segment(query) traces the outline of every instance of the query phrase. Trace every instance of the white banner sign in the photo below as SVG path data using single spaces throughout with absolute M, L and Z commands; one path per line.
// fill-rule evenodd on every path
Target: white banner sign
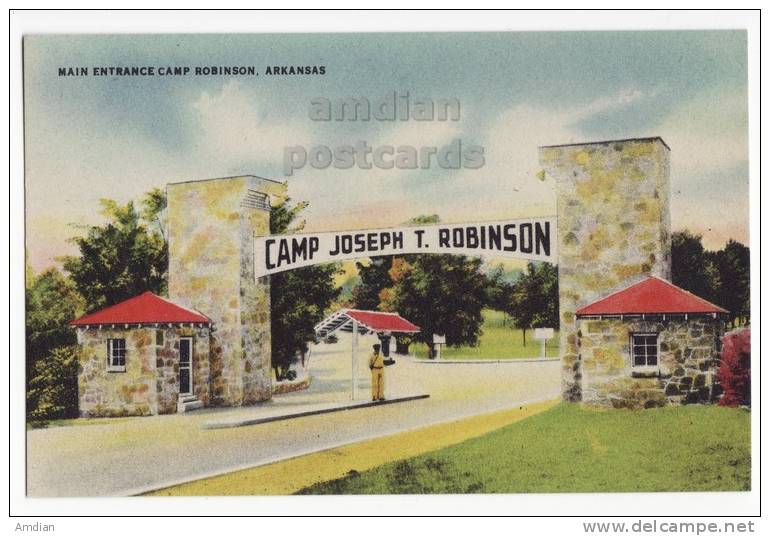
M 377 256 L 426 253 L 513 258 L 557 263 L 556 218 L 546 217 L 477 223 L 424 225 L 411 227 L 264 236 L 255 238 L 255 276 L 260 277 L 292 269 L 323 263 Z

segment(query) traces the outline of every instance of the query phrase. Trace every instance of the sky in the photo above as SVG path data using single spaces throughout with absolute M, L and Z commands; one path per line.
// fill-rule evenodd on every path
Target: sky
M 248 174 L 288 181 L 290 197 L 310 203 L 304 214 L 310 231 L 396 226 L 422 214 L 438 214 L 443 222 L 470 222 L 556 214 L 554 180 L 538 178 L 537 146 L 660 135 L 671 149 L 671 229 L 702 233 L 705 247 L 718 250 L 730 237 L 749 245 L 747 67 L 745 31 L 638 31 L 634 32 L 589 32 L 218 35 L 26 35 L 24 42 L 25 161 L 27 254 L 34 271 L 57 265 L 56 257 L 76 252 L 69 238 L 82 232 L 82 226 L 101 223 L 99 199 L 136 200 L 147 190 L 177 181 Z M 463 146 L 483 146 L 485 164 L 477 169 L 443 169 L 434 162 L 428 169 L 316 169 L 308 165 L 286 176 L 284 148 L 351 145 L 364 140 L 370 146 L 444 146 L 459 139 Z M 459 121 L 315 121 L 310 118 L 311 99 L 378 98 L 396 92 L 417 99 L 457 99 L 462 110 Z M 255 66 L 258 76 L 59 77 L 58 67 L 133 66 L 212 66 Z M 325 75 L 265 75 L 266 66 L 325 66 Z

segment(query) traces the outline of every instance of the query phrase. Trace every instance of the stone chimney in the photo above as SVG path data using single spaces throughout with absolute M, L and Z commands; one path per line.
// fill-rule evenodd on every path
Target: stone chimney
M 240 405 L 270 399 L 272 390 L 270 295 L 269 278 L 254 279 L 254 237 L 269 234 L 270 195 L 285 196 L 285 184 L 253 176 L 243 176 L 167 184 L 168 207 L 169 273 L 168 278 L 169 298 L 177 303 L 196 309 L 211 318 L 213 324 L 211 344 L 211 398 L 214 405 Z
M 568 401 L 581 401 L 582 367 L 575 315 L 578 308 L 635 282 L 649 274 L 671 280 L 671 245 L 669 203 L 669 148 L 660 137 L 550 146 L 539 148 L 540 165 L 557 182 L 557 201 L 559 257 L 560 343 L 563 398 Z

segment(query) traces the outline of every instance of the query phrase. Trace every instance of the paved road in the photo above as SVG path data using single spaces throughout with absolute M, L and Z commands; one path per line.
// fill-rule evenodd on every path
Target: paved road
M 398 432 L 558 396 L 559 388 L 559 363 L 554 361 L 439 365 L 422 363 L 403 358 L 387 369 L 386 396 L 427 391 L 431 398 L 397 404 L 307 417 L 237 428 L 206 430 L 200 426 L 203 422 L 240 414 L 256 416 L 265 411 L 275 412 L 275 405 L 303 405 L 350 397 L 350 340 L 342 337 L 337 345 L 322 345 L 314 349 L 310 362 L 313 385 L 308 392 L 283 395 L 264 405 L 239 408 L 211 408 L 186 414 L 100 421 L 107 423 L 56 427 L 28 432 L 28 495 L 33 496 L 85 496 L 126 495 L 172 483 L 277 460 Z M 376 341 L 363 337 L 359 346 L 360 388 L 364 398 L 369 385 L 365 363 L 368 345 Z

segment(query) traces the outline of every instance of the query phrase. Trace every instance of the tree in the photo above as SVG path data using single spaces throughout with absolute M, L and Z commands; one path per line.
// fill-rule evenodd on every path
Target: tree
M 29 262 L 29 258 L 27 249 L 25 247 L 25 289 L 28 289 L 33 284 L 35 277 L 34 271 L 31 266 Z
M 694 234 L 687 230 L 672 233 L 671 259 L 672 283 L 698 296 L 710 301 L 716 302 L 718 290 L 720 284 L 718 271 L 711 257 L 705 250 L 702 244 L 702 236 Z
M 391 273 L 394 285 L 382 306 L 389 310 L 396 311 L 404 317 L 420 326 L 421 332 L 412 338 L 429 346 L 429 354 L 432 359 L 435 354 L 433 334 L 445 335 L 447 344 L 453 347 L 477 344 L 481 333 L 482 309 L 485 303 L 486 280 L 480 269 L 482 264 L 481 259 L 455 255 L 411 255 L 393 262 Z
M 145 194 L 141 201 L 142 210 L 141 214 L 143 219 L 150 224 L 154 225 L 155 229 L 162 238 L 166 246 L 168 241 L 167 232 L 166 216 L 167 198 L 165 192 L 159 188 L 154 188 Z
M 156 210 L 165 205 L 159 200 L 157 191 L 152 191 L 145 198 L 145 217 L 136 211 L 133 201 L 122 206 L 112 200 L 106 199 L 101 200 L 102 212 L 109 219 L 105 225 L 87 227 L 86 236 L 79 236 L 72 239 L 80 251 L 80 257 L 70 256 L 63 258 L 63 266 L 70 274 L 78 290 L 85 299 L 89 312 L 120 302 L 148 290 L 158 294 L 166 294 L 168 253 Z M 152 218 L 149 223 L 144 217 Z
M 360 262 L 356 262 L 356 266 L 358 270 L 360 281 L 353 290 L 353 303 L 355 308 L 366 310 L 375 310 L 379 309 L 380 303 L 380 294 L 383 289 L 392 285 L 392 281 L 389 274 L 393 260 L 393 256 L 382 256 L 380 257 L 372 257 L 370 263 L 366 265 Z
M 749 248 L 734 240 L 729 240 L 724 248 L 714 254 L 714 262 L 719 273 L 720 285 L 716 302 L 729 311 L 731 323 L 747 324 L 750 314 L 750 253 Z
M 524 277 L 514 286 L 509 305 L 508 314 L 512 317 L 515 327 L 522 330 L 522 345 L 526 347 L 526 330 L 531 328 L 534 322 L 534 310 L 532 307 L 532 302 L 529 298 L 527 283 Z
M 537 293 L 534 299 L 537 306 L 536 326 L 553 327 L 557 327 L 559 323 L 559 281 L 558 268 L 556 265 L 544 262 L 534 263 L 534 275 L 537 285 Z
M 558 299 L 558 268 L 552 264 L 541 262 L 528 262 L 526 274 L 514 284 L 509 314 L 514 318 L 515 325 L 522 330 L 523 345 L 526 346 L 526 330 L 538 326 L 554 327 L 558 325 L 559 318 Z
M 508 317 L 511 310 L 511 306 L 514 289 L 514 282 L 509 280 L 503 266 L 500 265 L 486 275 L 486 303 L 489 308 L 504 313 L 504 320 L 503 324 L 505 324 L 505 317 Z
M 435 356 L 433 334 L 445 335 L 448 346 L 474 345 L 478 343 L 483 319 L 481 311 L 486 301 L 486 280 L 480 269 L 483 261 L 458 255 L 411 254 L 392 257 L 392 261 L 383 263 L 389 266 L 387 282 L 381 275 L 382 266 L 377 267 L 377 277 L 371 277 L 377 282 L 371 285 L 372 291 L 379 286 L 379 309 L 386 311 L 395 311 L 420 326 L 421 332 L 416 335 L 396 335 L 398 352 L 404 352 L 411 342 L 418 341 L 427 344 L 431 359 Z M 440 218 L 436 214 L 417 216 L 408 222 L 413 225 L 439 224 Z
M 26 306 L 26 363 L 27 415 L 30 420 L 36 420 L 77 415 L 77 363 L 72 350 L 77 341 L 74 330 L 68 324 L 84 312 L 84 300 L 77 291 L 73 282 L 56 269 L 50 269 L 37 276 L 30 272 L 25 296 Z
M 504 275 L 504 271 L 502 266 L 497 266 L 495 269 L 486 274 L 486 302 L 489 307 L 495 310 L 502 311 L 505 309 L 505 305 L 512 290 L 512 285 L 503 279 Z
M 721 251 L 706 251 L 702 244 L 702 237 L 686 230 L 672 234 L 672 282 L 681 287 L 728 310 L 731 323 L 747 324 L 749 320 L 750 310 L 750 255 L 749 248 L 738 242 L 731 239 Z
M 386 255 L 370 257 L 369 265 L 357 261 L 356 265 L 359 276 L 359 282 L 353 290 L 353 303 L 356 308 L 368 310 L 388 309 L 383 304 L 383 300 L 389 301 L 392 294 L 392 289 L 394 281 L 390 273 L 395 263 L 399 263 L 406 259 L 412 259 L 414 255 L 399 256 Z M 439 216 L 435 215 L 421 215 L 411 219 L 408 225 L 426 225 L 439 223 Z
M 84 300 L 77 291 L 72 281 L 54 267 L 34 277 L 29 287 L 25 291 L 26 311 L 26 347 L 27 355 L 33 360 L 48 353 L 53 348 L 74 344 L 76 339 L 74 330 L 69 326 L 69 322 L 81 315 L 85 307 Z
M 334 285 L 334 276 L 341 271 L 338 264 L 331 263 L 322 265 L 311 266 L 278 273 L 271 276 L 270 289 L 271 296 L 272 348 L 272 364 L 278 381 L 287 378 L 291 365 L 307 352 L 309 342 L 315 340 L 314 326 L 323 319 L 327 309 L 339 295 L 341 290 Z M 286 199 L 283 203 L 271 209 L 270 220 L 270 231 L 274 234 L 298 232 L 304 228 L 304 221 L 295 223 L 296 219 L 308 203 L 301 203 L 291 206 L 290 199 Z
M 29 421 L 41 425 L 52 419 L 73 418 L 78 416 L 78 367 L 79 347 L 75 345 L 54 348 L 42 359 L 36 361 L 33 368 L 33 372 L 27 391 L 27 415 Z

